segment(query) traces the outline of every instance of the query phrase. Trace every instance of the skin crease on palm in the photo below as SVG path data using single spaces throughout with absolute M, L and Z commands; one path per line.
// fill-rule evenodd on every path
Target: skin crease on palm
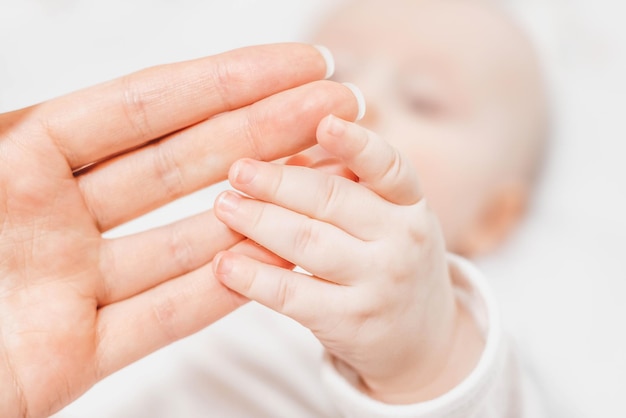
M 134 235 L 111 239 L 102 238 L 102 233 L 181 196 L 224 179 L 233 161 L 244 156 L 272 160 L 299 152 L 313 144 L 316 126 L 325 115 L 333 112 L 351 121 L 359 110 L 353 93 L 347 87 L 323 79 L 328 68 L 319 50 L 304 44 L 280 44 L 245 48 L 210 57 L 151 68 L 27 108 L 0 115 L 0 415 L 10 417 L 44 417 L 61 409 L 100 379 L 162 347 L 199 330 L 246 302 L 214 279 L 210 263 L 217 251 L 231 247 L 268 262 L 284 263 L 228 229 L 209 211 L 173 224 Z
M 361 88 L 367 101 L 367 114 L 360 124 L 372 130 L 408 156 L 415 165 L 428 202 L 440 219 L 449 251 L 469 256 L 485 253 L 497 246 L 510 232 L 523 214 L 540 159 L 545 126 L 545 101 L 542 82 L 535 54 L 525 36 L 508 17 L 488 2 L 477 0 L 460 1 L 442 0 L 396 0 L 388 1 L 366 0 L 349 2 L 326 19 L 314 37 L 315 42 L 328 46 L 335 56 L 337 65 L 335 80 L 353 82 Z M 319 149 L 307 153 L 320 154 Z

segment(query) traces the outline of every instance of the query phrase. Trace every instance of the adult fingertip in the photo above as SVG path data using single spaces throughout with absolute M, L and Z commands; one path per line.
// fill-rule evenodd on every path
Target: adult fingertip
M 326 68 L 325 79 L 331 78 L 334 73 L 335 69 L 335 63 L 333 55 L 330 50 L 326 47 L 322 45 L 313 45 L 320 53 L 325 61 L 326 65 Z
M 344 86 L 351 90 L 357 101 L 358 106 L 358 110 L 356 118 L 356 121 L 362 120 L 365 115 L 366 111 L 366 103 L 365 98 L 361 90 L 355 84 L 346 82 L 347 83 L 342 83 Z

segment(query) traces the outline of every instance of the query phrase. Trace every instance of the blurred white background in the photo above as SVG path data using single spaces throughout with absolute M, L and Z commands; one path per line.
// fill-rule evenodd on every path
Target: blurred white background
M 548 164 L 531 213 L 517 234 L 496 254 L 478 262 L 495 288 L 508 327 L 526 363 L 556 417 L 626 417 L 626 266 L 626 165 L 623 158 L 626 151 L 626 79 L 626 32 L 624 3 L 607 0 L 510 0 L 506 1 L 535 40 L 544 60 L 554 104 L 554 133 Z M 111 0 L 107 1 L 67 0 L 0 0 L 0 112 L 22 107 L 155 64 L 198 57 L 249 44 L 305 39 L 317 20 L 334 2 L 327 0 L 264 0 L 203 1 L 199 0 Z M 163 223 L 210 208 L 216 191 L 204 190 L 116 231 L 126 233 Z

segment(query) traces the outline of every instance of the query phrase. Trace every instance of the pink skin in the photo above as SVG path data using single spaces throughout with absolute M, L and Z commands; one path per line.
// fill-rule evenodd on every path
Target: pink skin
M 537 142 L 532 139 L 543 109 L 536 65 L 530 46 L 518 30 L 487 2 L 427 0 L 364 0 L 349 2 L 323 24 L 315 41 L 331 48 L 337 60 L 336 80 L 355 82 L 363 91 L 369 108 L 361 124 L 379 133 L 387 142 L 359 126 L 327 117 L 316 131 L 319 145 L 288 160 L 288 164 L 324 168 L 323 172 L 240 160 L 230 170 L 231 185 L 253 199 L 240 197 L 229 191 L 216 201 L 216 215 L 231 228 L 313 274 L 314 279 L 228 252 L 219 253 L 214 264 L 215 275 L 233 290 L 294 318 L 313 331 L 336 361 L 340 371 L 349 368 L 361 377 L 360 389 L 379 400 L 394 403 L 408 403 L 431 399 L 451 389 L 473 369 L 484 345 L 481 336 L 463 308 L 454 301 L 444 250 L 470 255 L 486 252 L 498 245 L 520 219 L 530 185 L 528 174 Z M 336 173 L 359 181 L 346 180 L 328 173 L 333 160 Z
M 229 248 L 268 263 L 287 264 L 224 226 L 211 211 L 169 225 L 127 237 L 105 239 L 103 232 L 170 201 L 225 178 L 231 163 L 245 156 L 273 160 L 311 146 L 318 122 L 330 112 L 354 119 L 358 107 L 351 91 L 339 84 L 321 80 L 328 67 L 318 50 L 306 44 L 282 44 L 247 48 L 189 62 L 156 67 L 21 110 L 0 115 L 0 415 L 8 417 L 45 417 L 59 410 L 105 376 L 174 341 L 198 331 L 247 301 L 215 280 L 210 262 L 218 251 Z
M 488 251 L 497 246 L 517 223 L 526 199 L 529 185 L 524 171 L 534 160 L 528 157 L 536 146 L 534 131 L 544 109 L 536 59 L 526 39 L 510 20 L 488 2 L 477 0 L 458 1 L 424 0 L 360 0 L 349 2 L 329 17 L 316 32 L 315 41 L 330 48 L 336 57 L 335 80 L 355 83 L 363 92 L 367 102 L 367 112 L 360 124 L 375 132 L 404 154 L 416 167 L 425 196 L 441 222 L 448 250 L 470 256 Z
M 294 264 L 300 265 L 313 274 L 313 278 L 284 268 L 269 265 L 232 252 L 222 252 L 214 259 L 215 276 L 231 289 L 293 318 L 312 330 L 336 361 L 356 371 L 362 380 L 362 390 L 385 402 L 404 403 L 429 399 L 444 392 L 457 383 L 471 370 L 481 349 L 481 340 L 464 310 L 457 307 L 451 287 L 444 243 L 438 222 L 422 197 L 415 170 L 409 160 L 374 134 L 357 125 L 329 116 L 320 123 L 316 134 L 319 144 L 358 176 L 358 182 L 310 168 L 267 163 L 246 159 L 233 164 L 229 174 L 231 185 L 251 198 L 225 191 L 216 201 L 216 214 L 226 225 Z

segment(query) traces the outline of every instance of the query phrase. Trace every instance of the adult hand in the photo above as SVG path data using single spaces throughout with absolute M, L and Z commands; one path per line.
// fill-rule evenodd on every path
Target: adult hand
M 351 120 L 357 115 L 357 104 L 349 88 L 323 80 L 328 67 L 319 51 L 309 45 L 283 44 L 242 49 L 204 59 L 152 68 L 32 107 L 0 115 L 0 409 L 6 417 L 37 417 L 51 414 L 70 402 L 101 378 L 167 344 L 199 330 L 243 303 L 244 299 L 224 288 L 215 280 L 209 262 L 217 251 L 235 246 L 240 251 L 264 261 L 280 263 L 278 259 L 249 244 L 220 223 L 211 212 L 158 229 L 119 239 L 103 239 L 102 233 L 174 199 L 225 178 L 229 166 L 241 156 L 270 160 L 294 153 L 314 143 L 316 125 L 327 114 L 334 113 Z

